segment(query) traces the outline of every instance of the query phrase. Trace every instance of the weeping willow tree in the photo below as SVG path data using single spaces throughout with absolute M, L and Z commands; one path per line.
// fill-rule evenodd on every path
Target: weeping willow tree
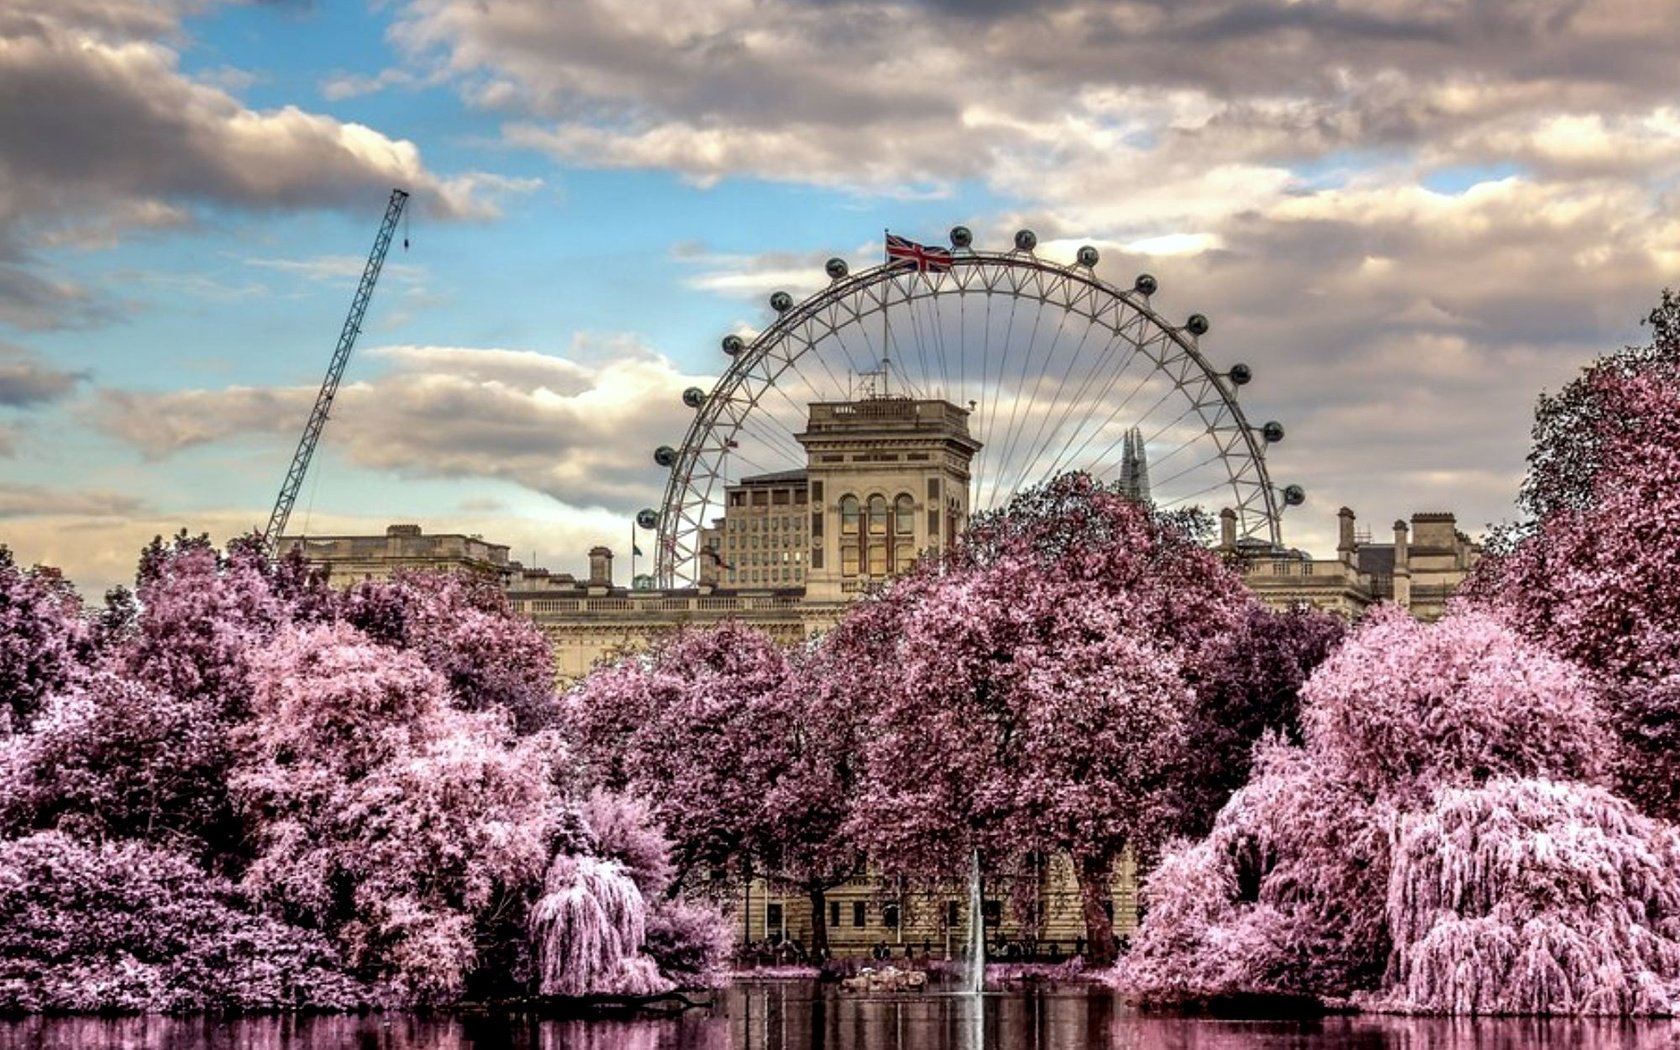
M 1371 997 L 1368 1005 L 1395 1011 L 1464 1014 L 1669 1014 L 1680 977 L 1680 844 L 1674 828 L 1640 815 L 1631 804 L 1599 788 L 1541 780 L 1500 779 L 1476 789 L 1441 791 L 1430 811 L 1405 819 L 1396 837 L 1386 912 L 1393 943 L 1384 993 Z
M 670 990 L 673 983 L 660 975 L 654 961 L 642 953 L 647 931 L 648 908 L 640 889 L 619 862 L 562 854 L 552 861 L 545 878 L 544 892 L 533 908 L 528 925 L 536 955 L 540 994 L 570 997 L 597 995 L 651 995 Z

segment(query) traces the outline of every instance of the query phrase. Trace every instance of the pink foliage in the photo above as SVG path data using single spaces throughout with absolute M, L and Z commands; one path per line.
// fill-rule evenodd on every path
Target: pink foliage
M 660 973 L 686 988 L 716 984 L 735 946 L 736 926 L 722 910 L 707 903 L 666 899 L 654 902 L 647 916 L 644 952 L 656 962 Z
M 786 763 L 786 732 L 774 702 L 787 677 L 787 655 L 764 633 L 732 622 L 707 630 L 683 629 L 658 642 L 651 652 L 596 671 L 563 699 L 565 726 L 594 782 L 613 790 L 629 792 L 649 802 L 676 853 L 674 877 L 680 887 L 706 869 L 737 869 L 750 856 L 748 839 L 757 828 L 766 793 Z
M 253 822 L 258 851 L 245 880 L 260 896 L 337 935 L 355 971 L 380 982 L 386 996 L 407 1002 L 453 999 L 478 962 L 480 923 L 518 901 L 546 863 L 565 811 L 553 784 L 560 753 L 548 735 L 516 739 L 506 719 L 449 708 L 442 681 L 415 656 L 372 645 L 352 627 L 337 626 L 291 630 L 253 660 L 253 722 L 240 736 L 242 757 L 231 786 Z
M 234 550 L 225 561 L 205 542 L 187 540 L 183 534 L 169 547 L 156 540 L 146 556 L 137 596 L 142 610 L 135 634 L 126 648 L 127 669 L 134 677 L 184 700 L 205 701 L 227 717 L 242 715 L 249 695 L 247 655 L 266 642 L 289 617 L 284 604 L 273 595 L 262 559 L 247 550 Z
M 214 826 L 226 818 L 225 775 L 228 748 L 224 730 L 203 702 L 183 701 L 106 669 L 88 676 L 81 684 L 51 699 L 29 732 L 0 743 L 0 824 L 33 828 L 61 828 L 97 838 L 135 836 L 152 841 L 174 841 L 183 851 L 202 852 Z
M 923 566 L 847 616 L 865 628 L 852 633 L 846 622 L 834 635 L 850 658 L 835 662 L 837 681 L 870 706 L 863 742 L 864 771 L 849 829 L 885 869 L 918 877 L 950 877 L 975 849 L 995 868 L 1029 852 L 1066 852 L 1074 858 L 1095 950 L 1110 951 L 1113 936 L 1100 906 L 1112 865 L 1127 847 L 1147 854 L 1171 824 L 1173 788 L 1186 753 L 1185 720 L 1192 699 L 1184 667 L 1220 633 L 1234 628 L 1251 599 L 1212 554 L 1084 476 L 1069 476 L 1027 496 L 1025 506 L 976 531 L 970 544 L 942 564 Z
M 670 856 L 671 844 L 657 824 L 657 818 L 648 804 L 634 797 L 597 788 L 592 791 L 582 805 L 580 815 L 595 840 L 593 854 L 619 863 L 631 877 L 645 897 L 652 898 L 664 893 L 671 881 L 672 871 Z
M 1649 812 L 1672 819 L 1680 816 L 1680 543 L 1671 542 L 1680 505 L 1680 386 L 1675 383 L 1675 361 L 1663 369 L 1604 369 L 1588 376 L 1595 408 L 1592 417 L 1592 487 L 1585 497 L 1562 501 L 1513 549 L 1481 565 L 1468 590 L 1478 599 L 1530 637 L 1541 640 L 1607 680 L 1609 705 L 1624 745 L 1617 769 L 1619 788 Z
M 89 635 L 75 591 L 53 570 L 19 568 L 7 548 L 0 544 L 0 735 L 25 729 L 49 695 L 68 684 L 78 669 Z
M 1386 987 L 1368 1003 L 1383 1010 L 1455 1014 L 1672 1014 L 1680 994 L 1680 832 L 1638 814 L 1630 804 L 1601 789 L 1553 781 L 1499 779 L 1473 789 L 1442 789 L 1430 809 L 1407 817 L 1398 830 L 1386 914 L 1394 942 Z
M 545 634 L 528 618 L 514 613 L 503 593 L 493 582 L 468 573 L 403 573 L 389 580 L 367 581 L 353 587 L 340 599 L 340 615 L 381 644 L 411 651 L 445 679 L 452 702 L 468 711 L 499 710 L 510 713 L 524 732 L 550 725 L 556 714 L 554 661 Z
M 1195 762 L 1186 764 L 1175 791 L 1176 829 L 1181 835 L 1205 835 L 1222 805 L 1250 779 L 1252 754 L 1257 740 L 1270 731 L 1297 743 L 1301 739 L 1300 690 L 1311 673 L 1341 642 L 1348 628 L 1342 619 L 1304 606 L 1278 612 L 1255 603 L 1246 608 L 1235 628 L 1203 646 L 1188 670 L 1195 693 L 1187 720 L 1187 733 L 1195 743 Z
M 366 990 L 341 972 L 337 954 L 321 935 L 249 914 L 242 896 L 227 881 L 210 876 L 185 857 L 139 843 L 83 844 L 57 832 L 0 842 L 0 1010 L 145 1011 L 266 1010 L 297 1008 L 352 1008 L 365 1000 Z
M 562 855 L 549 866 L 542 894 L 531 910 L 530 927 L 536 950 L 540 994 L 572 997 L 597 994 L 647 995 L 670 989 L 670 981 L 660 977 L 652 960 L 640 952 L 646 937 L 647 909 L 644 897 L 624 869 L 612 861 Z
M 1575 666 L 1517 638 L 1507 625 L 1473 610 L 1461 607 L 1434 625 L 1424 625 L 1393 606 L 1375 610 L 1305 686 L 1303 720 L 1308 748 L 1334 765 L 1333 775 L 1375 797 L 1422 799 L 1438 785 L 1477 783 L 1496 776 L 1543 776 L 1594 781 L 1605 775 L 1612 747 L 1591 683 Z
M 1121 963 L 1119 983 L 1141 1001 L 1163 1003 L 1199 1002 L 1236 996 L 1343 996 L 1379 977 L 1387 948 L 1381 901 L 1386 891 L 1388 812 L 1327 777 L 1303 752 L 1272 741 L 1261 747 L 1253 782 L 1230 799 L 1206 840 L 1170 851 L 1150 874 L 1145 887 L 1148 915 L 1130 954 Z
M 1515 853 L 1501 853 L 1488 831 L 1510 820 L 1492 816 L 1485 827 L 1458 815 L 1443 823 L 1434 810 L 1477 795 L 1451 792 L 1509 778 L 1594 778 L 1604 770 L 1611 747 L 1592 690 L 1578 671 L 1489 617 L 1461 609 L 1434 625 L 1420 625 L 1395 612 L 1376 613 L 1319 669 L 1303 691 L 1306 748 L 1267 743 L 1258 753 L 1255 780 L 1227 803 L 1208 838 L 1170 853 L 1148 882 L 1149 914 L 1119 981 L 1140 1000 L 1170 1002 L 1250 995 L 1344 996 L 1359 991 L 1380 992 L 1385 964 L 1398 981 L 1414 971 L 1398 957 L 1411 943 L 1426 944 L 1428 978 L 1414 997 L 1422 1009 L 1453 1010 L 1456 996 L 1427 983 L 1453 967 L 1471 966 L 1483 950 L 1463 928 L 1430 941 L 1432 924 L 1452 917 L 1419 895 L 1417 870 L 1433 836 L 1464 844 L 1473 862 L 1450 861 L 1451 879 L 1467 893 L 1482 893 L 1524 923 L 1526 907 L 1489 866 L 1496 860 L 1509 872 Z M 1536 850 L 1551 842 L 1616 838 L 1622 820 L 1597 789 L 1574 785 L 1564 790 L 1605 803 L 1572 809 L 1529 805 Z M 1609 906 L 1643 908 L 1651 896 L 1623 896 L 1588 866 L 1553 868 L 1549 892 L 1562 898 L 1604 896 Z M 1577 986 L 1556 1008 L 1568 1013 L 1619 995 L 1607 970 L 1601 987 Z M 1515 1009 L 1523 994 L 1515 977 L 1504 1008 Z M 1580 953 L 1556 965 L 1580 977 Z M 1483 1010 L 1505 991 L 1484 991 Z M 1410 911 L 1395 901 L 1424 901 Z

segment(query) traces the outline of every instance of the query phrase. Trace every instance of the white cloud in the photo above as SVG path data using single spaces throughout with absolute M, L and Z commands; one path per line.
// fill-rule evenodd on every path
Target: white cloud
M 355 465 L 414 478 L 492 478 L 505 480 L 563 502 L 594 501 L 621 507 L 639 506 L 657 496 L 660 480 L 651 458 L 653 447 L 678 439 L 687 419 L 679 398 L 683 388 L 703 379 L 682 374 L 667 360 L 632 342 L 608 339 L 613 349 L 590 361 L 588 351 L 566 359 L 529 351 L 437 346 L 390 346 L 371 349 L 368 355 L 392 365 L 385 374 L 341 386 L 325 438 Z M 87 419 L 156 463 L 188 448 L 233 440 L 261 440 L 281 446 L 300 432 L 316 394 L 314 387 L 268 388 L 234 387 L 157 393 L 103 389 L 84 413 Z

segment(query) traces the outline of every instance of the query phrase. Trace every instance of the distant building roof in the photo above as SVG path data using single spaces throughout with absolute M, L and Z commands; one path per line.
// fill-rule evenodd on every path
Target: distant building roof
M 796 483 L 806 481 L 807 473 L 804 468 L 795 469 L 742 477 L 736 484 L 762 486 Z

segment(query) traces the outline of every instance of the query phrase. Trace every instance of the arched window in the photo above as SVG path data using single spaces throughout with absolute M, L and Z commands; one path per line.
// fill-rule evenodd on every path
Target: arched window
M 870 497 L 868 503 L 869 520 L 868 531 L 871 536 L 884 536 L 887 531 L 887 502 L 884 496 L 878 494 Z
M 911 496 L 907 494 L 900 494 L 895 501 L 895 532 L 900 537 L 907 537 L 913 534 L 914 522 L 914 502 Z
M 841 530 L 843 535 L 854 535 L 858 533 L 860 512 L 859 501 L 856 496 L 848 494 L 842 497 L 839 503 L 841 522 Z

